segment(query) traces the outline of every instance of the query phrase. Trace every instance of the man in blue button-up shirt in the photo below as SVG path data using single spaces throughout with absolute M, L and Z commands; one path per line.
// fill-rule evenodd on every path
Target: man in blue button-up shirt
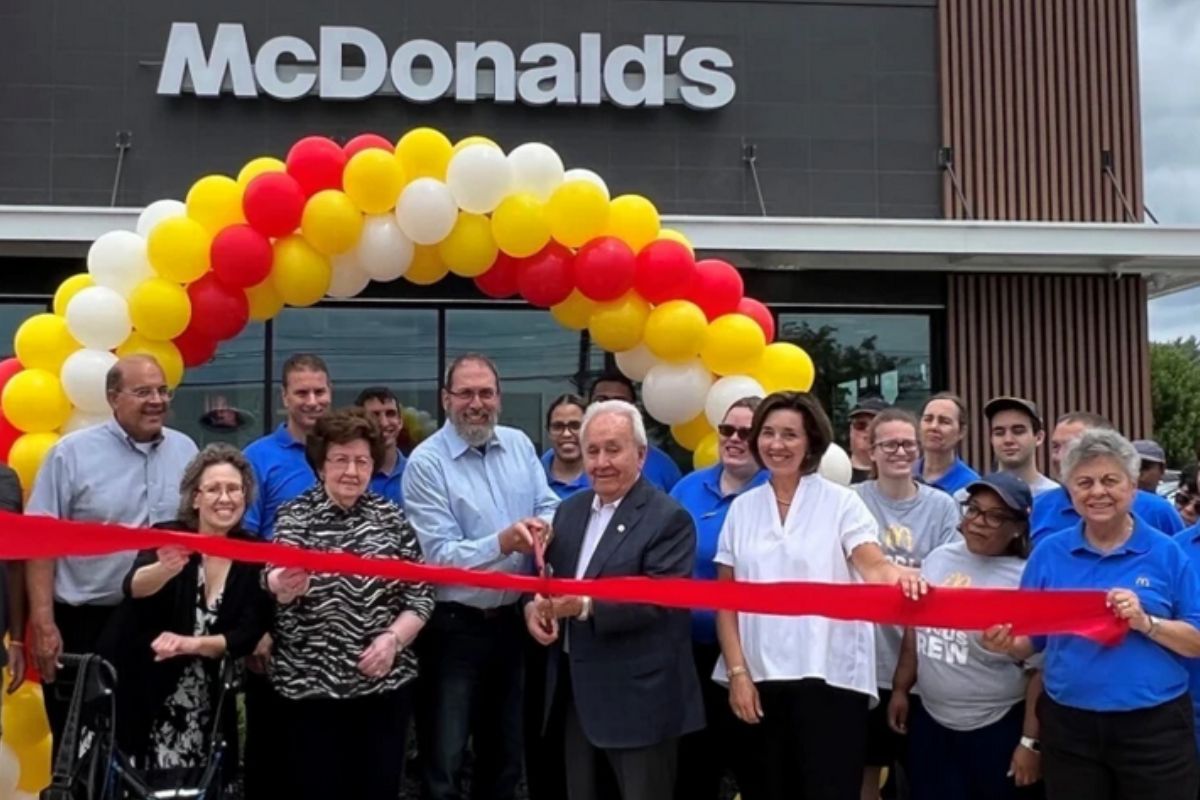
M 383 463 L 375 465 L 375 470 L 370 482 L 370 490 L 403 507 L 402 476 L 407 463 L 396 442 L 403 426 L 402 411 L 397 397 L 388 387 L 374 386 L 362 390 L 355 401 L 355 405 L 360 407 L 374 418 L 389 448 Z
M 418 535 L 426 561 L 431 564 L 514 573 L 530 573 L 535 537 L 546 541 L 558 499 L 551 490 L 531 440 L 521 431 L 497 424 L 501 407 L 500 380 L 494 364 L 484 356 L 470 353 L 454 360 L 447 371 L 441 398 L 448 422 L 413 451 L 402 477 L 405 510 Z M 524 624 L 516 605 L 517 593 L 441 586 L 434 615 L 418 640 L 422 679 L 417 708 L 417 724 L 422 756 L 424 797 L 428 800 L 460 799 L 461 766 L 469 737 L 473 741 L 475 757 L 472 792 L 475 797 L 512 798 L 521 775 Z

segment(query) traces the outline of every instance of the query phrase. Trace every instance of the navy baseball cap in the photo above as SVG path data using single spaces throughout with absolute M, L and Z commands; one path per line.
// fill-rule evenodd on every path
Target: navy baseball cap
M 1156 442 L 1152 440 L 1137 440 L 1132 443 L 1135 449 L 1143 461 L 1153 462 L 1165 465 L 1167 461 L 1164 449 Z
M 966 491 L 969 496 L 982 489 L 987 489 L 996 493 L 1008 507 L 1024 519 L 1028 519 L 1032 506 L 1032 493 L 1028 485 L 1022 480 L 1014 475 L 1004 472 L 996 472 L 982 477 L 966 486 Z
M 1031 417 L 1035 424 L 1035 430 L 1040 431 L 1043 427 L 1042 417 L 1038 406 L 1033 402 L 1024 398 L 1012 396 L 1003 396 L 989 400 L 984 407 L 984 417 L 990 421 L 997 414 L 1005 410 L 1017 410 Z
M 859 415 L 864 415 L 875 416 L 890 406 L 882 398 L 874 397 L 866 397 L 859 400 L 856 405 L 852 408 L 848 416 L 852 418 Z

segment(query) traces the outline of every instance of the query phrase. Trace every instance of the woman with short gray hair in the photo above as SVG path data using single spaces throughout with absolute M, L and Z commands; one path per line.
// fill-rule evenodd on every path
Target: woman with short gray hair
M 1038 704 L 1047 797 L 1152 797 L 1163 800 L 1195 800 L 1199 780 L 1186 659 L 1200 657 L 1200 579 L 1182 548 L 1131 512 L 1141 460 L 1130 442 L 1112 430 L 1091 429 L 1071 444 L 1063 459 L 1063 481 L 1082 520 L 1077 525 L 1046 537 L 1034 550 L 1022 578 L 1021 588 L 1055 590 L 1101 589 L 1107 591 L 1107 602 L 1115 616 L 1128 622 L 1131 631 L 1119 645 L 1105 646 L 1080 636 L 1014 637 L 1010 625 L 997 625 L 984 633 L 984 646 L 1023 661 L 1044 650 L 1044 692 Z

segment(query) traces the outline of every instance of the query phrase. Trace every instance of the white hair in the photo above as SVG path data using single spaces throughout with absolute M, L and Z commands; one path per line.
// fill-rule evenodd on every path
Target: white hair
M 642 448 L 648 448 L 648 440 L 642 415 L 635 406 L 625 400 L 607 400 L 591 404 L 586 410 L 581 424 L 580 441 L 586 441 L 587 432 L 590 424 L 596 418 L 606 414 L 612 414 L 626 417 L 630 423 L 635 441 Z
M 1069 480 L 1071 475 L 1080 465 L 1098 458 L 1110 458 L 1119 463 L 1130 479 L 1136 483 L 1140 472 L 1141 457 L 1129 440 L 1114 430 L 1097 428 L 1092 428 L 1085 431 L 1069 443 L 1063 456 L 1061 470 L 1064 480 Z

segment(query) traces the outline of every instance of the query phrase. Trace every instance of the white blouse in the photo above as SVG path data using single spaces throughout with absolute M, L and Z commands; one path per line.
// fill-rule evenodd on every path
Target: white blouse
M 733 501 L 721 531 L 715 562 L 733 568 L 736 580 L 750 582 L 798 581 L 832 583 L 861 583 L 861 578 L 848 559 L 855 547 L 879 541 L 878 523 L 856 492 L 815 475 L 803 476 L 782 525 L 769 482 L 747 491 Z M 738 627 L 747 668 L 754 681 L 820 678 L 832 686 L 860 692 L 877 699 L 875 665 L 874 626 L 869 623 L 832 620 L 815 616 L 784 616 L 738 613 Z M 712 676 L 716 682 L 728 684 L 723 656 L 717 663 Z

